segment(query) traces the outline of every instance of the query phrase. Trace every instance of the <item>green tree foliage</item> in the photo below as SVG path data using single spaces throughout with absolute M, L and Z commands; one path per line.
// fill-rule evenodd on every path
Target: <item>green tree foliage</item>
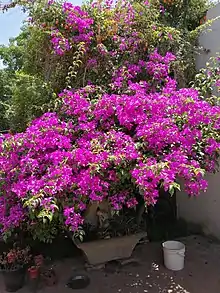
M 49 81 L 46 83 L 47 77 L 43 75 L 42 68 L 38 64 L 42 57 L 37 54 L 42 41 L 40 31 L 36 34 L 36 29 L 25 25 L 18 37 L 11 39 L 8 46 L 0 46 L 0 55 L 5 68 L 0 71 L 0 85 L 1 115 L 0 113 L 1 124 L 0 129 L 5 130 L 9 129 L 13 131 L 20 131 L 24 130 L 30 121 L 34 118 L 39 116 L 49 108 L 54 99 L 54 94 Z
M 13 131 L 19 131 L 24 129 L 31 119 L 39 115 L 45 110 L 48 103 L 53 104 L 54 98 L 69 82 L 71 87 L 77 88 L 85 85 L 88 80 L 104 83 L 108 81 L 108 65 L 110 69 L 115 65 L 99 59 L 99 69 L 90 69 L 88 75 L 88 69 L 85 65 L 88 57 L 84 53 L 83 45 L 74 46 L 64 57 L 53 54 L 50 41 L 51 35 L 51 28 L 56 24 L 62 25 L 64 16 L 59 1 L 49 7 L 45 1 L 39 0 L 32 2 L 27 2 L 23 0 L 12 2 L 11 6 L 19 5 L 24 8 L 29 18 L 18 37 L 10 40 L 9 45 L 0 47 L 0 57 L 7 69 L 2 71 L 0 77 L 0 82 L 4 88 L 0 92 L 2 129 L 9 125 Z M 145 10 L 147 1 L 137 0 L 132 2 L 136 12 L 136 29 L 143 39 L 142 47 L 146 48 L 146 53 L 157 47 L 162 54 L 168 50 L 173 52 L 177 57 L 176 65 L 172 68 L 180 86 L 187 86 L 195 77 L 194 60 L 194 54 L 198 32 L 209 24 L 203 24 L 205 14 L 210 5 L 208 0 L 149 0 L 149 8 Z M 108 36 L 114 33 L 114 29 L 118 29 L 122 23 L 114 23 L 114 10 L 110 13 L 104 10 L 100 13 L 85 3 L 84 7 L 95 21 L 93 28 L 95 32 L 94 41 L 94 53 L 98 43 L 101 42 L 104 46 L 111 47 Z M 117 58 L 131 58 L 124 55 Z
M 9 128 L 8 120 L 6 116 L 6 111 L 7 111 L 9 107 L 8 102 L 11 97 L 11 88 L 13 81 L 13 76 L 9 74 L 11 72 L 5 69 L 1 69 L 0 72 L 0 132 L 4 132 L 8 130 Z
M 23 131 L 26 125 L 27 125 L 36 117 L 41 116 L 44 112 L 48 110 L 50 105 L 54 99 L 54 95 L 52 90 L 50 86 L 46 83 L 36 76 L 32 76 L 21 72 L 17 72 L 15 77 L 15 83 L 11 86 L 12 95 L 11 93 L 10 105 L 6 111 L 6 115 L 8 119 L 10 127 L 12 131 Z
M 208 10 L 213 4 L 214 3 L 206 0 L 162 0 L 160 5 L 163 5 L 166 10 L 163 16 L 163 20 L 167 22 L 168 25 L 181 29 L 190 31 L 194 30 L 205 21 L 204 16 L 205 18 L 206 13 Z

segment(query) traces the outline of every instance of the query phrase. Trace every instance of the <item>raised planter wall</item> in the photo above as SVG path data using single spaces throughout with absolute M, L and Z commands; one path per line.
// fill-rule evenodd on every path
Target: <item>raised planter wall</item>
M 77 247 L 82 250 L 85 256 L 88 263 L 92 265 L 102 264 L 114 260 L 129 258 L 132 254 L 135 247 L 141 239 L 147 236 L 147 233 L 143 232 L 144 233 L 139 233 L 132 235 L 120 237 L 113 238 L 104 240 L 100 240 L 89 242 L 78 244 Z

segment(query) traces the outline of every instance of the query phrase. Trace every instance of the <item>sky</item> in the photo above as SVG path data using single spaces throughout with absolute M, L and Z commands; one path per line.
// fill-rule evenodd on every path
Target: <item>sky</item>
M 18 6 L 15 8 L 11 9 L 7 12 L 2 13 L 0 10 L 0 44 L 3 45 L 1 44 L 7 45 L 9 40 L 9 38 L 14 37 L 18 35 L 23 22 L 25 18 L 25 15 Z M 80 5 L 82 2 L 82 0 L 69 0 L 75 5 Z M 0 0 L 0 4 L 1 2 L 2 4 L 7 2 L 7 0 Z

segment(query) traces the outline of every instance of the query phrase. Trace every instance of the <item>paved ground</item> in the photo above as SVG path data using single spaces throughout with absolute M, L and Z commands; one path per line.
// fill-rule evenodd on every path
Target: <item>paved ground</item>
M 138 246 L 134 252 L 134 256 L 140 259 L 139 265 L 134 266 L 130 264 L 124 267 L 117 273 L 107 273 L 104 271 L 94 271 L 88 272 L 91 282 L 89 286 L 83 290 L 73 290 L 65 287 L 66 282 L 76 268 L 80 268 L 81 261 L 76 259 L 70 259 L 56 264 L 56 270 L 59 276 L 59 281 L 58 285 L 49 288 L 45 288 L 39 291 L 43 293 L 66 293 L 70 292 L 81 293 L 166 293 L 220 293 L 220 244 L 214 243 L 208 239 L 198 236 L 191 236 L 180 240 L 186 244 L 187 252 L 185 266 L 184 270 L 177 272 L 171 272 L 164 268 L 162 258 L 161 247 L 159 243 L 150 243 Z M 19 291 L 21 293 L 31 292 L 26 288 Z M 0 292 L 5 292 L 2 288 Z

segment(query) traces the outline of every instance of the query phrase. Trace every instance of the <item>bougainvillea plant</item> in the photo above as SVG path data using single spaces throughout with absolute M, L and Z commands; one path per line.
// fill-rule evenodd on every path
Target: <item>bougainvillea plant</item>
M 160 188 L 173 194 L 175 189 L 180 189 L 180 180 L 182 180 L 184 190 L 190 195 L 197 195 L 208 187 L 204 176 L 205 172 L 214 172 L 219 153 L 220 107 L 212 105 L 201 99 L 195 89 L 187 88 L 178 89 L 176 81 L 172 76 L 172 64 L 175 60 L 175 56 L 168 52 L 163 56 L 156 50 L 149 54 L 135 30 L 126 34 L 128 27 L 131 29 L 136 16 L 132 14 L 132 6 L 123 6 L 124 21 L 116 35 L 112 32 L 106 39 L 100 38 L 91 59 L 91 48 L 98 23 L 85 11 L 68 3 L 63 3 L 64 18 L 71 34 L 64 34 L 52 27 L 50 40 L 52 53 L 64 57 L 75 46 L 82 45 L 87 58 L 87 70 L 93 69 L 109 55 L 118 62 L 118 66 L 112 68 L 109 84 L 102 84 L 89 81 L 81 88 L 70 88 L 71 74 L 68 80 L 68 87 L 59 94 L 60 109 L 56 112 L 49 112 L 32 122 L 25 132 L 6 136 L 2 140 L 0 146 L 1 195 L 0 200 L 0 220 L 2 233 L 6 238 L 16 227 L 29 232 L 36 238 L 47 241 L 55 235 L 58 228 L 67 229 L 73 232 L 77 231 L 84 221 L 84 213 L 89 203 L 107 199 L 114 210 L 119 211 L 123 206 L 134 208 L 138 203 L 136 193 L 142 194 L 146 205 L 153 204 L 157 201 Z M 124 54 L 132 54 L 131 60 L 123 59 Z M 105 42 L 111 43 L 111 50 L 106 49 Z M 97 9 L 98 3 L 93 3 L 90 9 Z M 106 1 L 107 6 L 112 4 Z

